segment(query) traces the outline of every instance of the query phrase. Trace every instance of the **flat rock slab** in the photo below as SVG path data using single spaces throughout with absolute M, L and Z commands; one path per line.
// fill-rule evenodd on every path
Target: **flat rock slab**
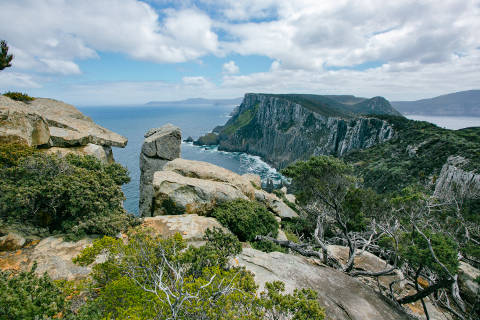
M 125 147 L 127 143 L 126 138 L 99 125 L 83 114 L 73 106 L 53 99 L 37 98 L 31 102 L 25 103 L 16 101 L 4 96 L 0 96 L 0 119 L 5 118 L 5 114 L 15 112 L 17 119 L 22 114 L 27 118 L 34 114 L 42 118 L 48 125 L 49 132 L 47 142 L 50 146 L 65 147 L 85 145 L 89 143 L 105 146 Z M 37 124 L 37 129 L 27 133 L 31 136 L 26 140 L 29 145 L 39 145 L 44 144 L 47 135 Z M 21 131 L 25 124 L 16 119 L 17 129 Z M 24 137 L 25 133 L 21 133 L 18 137 Z M 0 132 L 0 136 L 5 135 Z
M 169 237 L 174 235 L 179 232 L 185 240 L 192 241 L 202 241 L 207 229 L 219 228 L 227 232 L 229 231 L 221 225 L 215 218 L 200 216 L 193 214 L 184 214 L 182 215 L 168 215 L 144 218 L 143 225 L 144 227 L 153 229 L 154 233 L 164 237 Z
M 259 290 L 263 290 L 265 283 L 278 280 L 284 282 L 287 292 L 292 292 L 296 288 L 310 288 L 318 292 L 320 302 L 326 309 L 326 313 L 331 319 L 344 320 L 392 320 L 409 319 L 407 315 L 395 309 L 370 288 L 359 281 L 339 271 L 326 267 L 315 265 L 307 258 L 278 252 L 266 253 L 250 248 L 244 248 L 242 253 L 231 262 L 244 267 L 255 274 L 255 282 L 260 286 Z
M 73 263 L 72 259 L 78 255 L 83 249 L 92 243 L 91 239 L 84 239 L 74 242 L 65 241 L 61 238 L 53 237 L 43 238 L 40 242 L 37 241 L 30 245 L 19 250 L 10 252 L 4 252 L 0 254 L 0 270 L 28 271 L 36 261 L 37 265 L 36 274 L 42 275 L 46 272 L 54 280 L 62 279 L 71 280 L 77 280 L 86 278 L 89 274 L 92 268 L 79 266 Z

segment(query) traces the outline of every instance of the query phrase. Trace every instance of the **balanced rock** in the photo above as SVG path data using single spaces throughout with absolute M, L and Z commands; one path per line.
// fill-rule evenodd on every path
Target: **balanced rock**
M 167 124 L 159 128 L 151 129 L 146 133 L 140 156 L 140 189 L 139 210 L 140 216 L 152 216 L 153 190 L 153 176 L 156 171 L 162 170 L 163 166 L 169 161 L 180 157 L 181 136 L 181 132 L 179 128 L 170 124 Z

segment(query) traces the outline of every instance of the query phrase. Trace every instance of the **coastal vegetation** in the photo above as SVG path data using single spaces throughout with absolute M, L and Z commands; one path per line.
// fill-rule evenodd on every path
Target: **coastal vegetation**
M 53 234 L 65 234 L 71 238 L 78 238 L 88 234 L 115 235 L 136 223 L 136 218 L 126 212 L 121 204 L 124 198 L 121 186 L 130 180 L 127 170 L 117 163 L 105 164 L 92 156 L 82 156 L 70 154 L 63 158 L 56 155 L 47 154 L 38 149 L 19 144 L 0 144 L 0 220 L 7 225 L 14 225 L 17 230 L 40 236 L 45 236 Z
M 398 191 L 394 190 L 389 193 L 378 193 L 362 186 L 360 177 L 356 176 L 355 167 L 340 159 L 326 156 L 318 156 L 306 161 L 298 161 L 281 171 L 284 175 L 292 179 L 292 186 L 296 191 L 301 213 L 300 218 L 286 225 L 289 231 L 297 234 L 302 241 L 284 241 L 266 236 L 257 236 L 257 240 L 268 240 L 304 255 L 321 257 L 324 263 L 355 277 L 361 276 L 374 278 L 400 270 L 410 279 L 417 291 L 404 297 L 395 297 L 393 291 L 384 293 L 399 305 L 421 301 L 427 316 L 428 312 L 424 299 L 428 296 L 441 306 L 465 319 L 472 319 L 479 315 L 478 303 L 463 301 L 458 292 L 458 271 L 460 259 L 478 265 L 478 250 L 472 250 L 480 241 L 479 224 L 476 218 L 471 219 L 471 213 L 463 208 L 458 200 L 464 196 L 457 190 L 456 198 L 439 198 L 428 194 L 425 189 L 415 185 L 410 185 Z M 390 265 L 380 272 L 371 272 L 354 269 L 354 260 L 358 253 L 367 250 L 389 261 Z M 346 262 L 341 261 L 330 253 L 330 244 L 346 245 L 349 250 Z M 419 285 L 419 279 L 425 279 L 427 283 L 422 289 Z
M 3 95 L 10 98 L 11 99 L 16 101 L 29 102 L 34 100 L 34 98 L 25 93 L 17 92 L 12 92 L 10 91 L 3 94 Z

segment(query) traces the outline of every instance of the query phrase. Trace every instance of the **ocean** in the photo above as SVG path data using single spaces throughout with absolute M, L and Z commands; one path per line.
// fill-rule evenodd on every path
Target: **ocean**
M 192 106 L 158 107 L 145 106 L 114 107 L 83 107 L 77 108 L 99 124 L 128 138 L 127 148 L 113 148 L 114 157 L 117 162 L 128 168 L 131 179 L 131 182 L 123 186 L 126 199 L 123 206 L 130 212 L 138 214 L 139 184 L 140 173 L 139 166 L 139 156 L 145 133 L 148 129 L 159 127 L 167 123 L 171 123 L 181 128 L 183 140 L 190 136 L 196 139 L 200 136 L 211 131 L 215 126 L 225 124 L 234 106 Z M 223 167 L 240 174 L 249 173 L 259 174 L 264 184 L 269 178 L 276 184 L 280 183 L 283 178 L 276 169 L 271 167 L 259 157 L 237 152 L 228 152 L 218 151 L 216 147 L 201 147 L 188 143 L 182 142 L 181 149 L 181 157 L 185 159 L 204 161 Z M 428 121 L 449 129 L 457 129 L 474 126 L 480 126 L 480 118 L 466 117 L 433 117 L 413 115 L 407 115 L 408 118 L 417 120 Z
M 128 138 L 128 145 L 124 148 L 113 148 L 114 157 L 117 162 L 128 168 L 131 182 L 122 187 L 126 198 L 124 205 L 127 211 L 137 214 L 138 210 L 140 172 L 139 167 L 139 156 L 145 133 L 148 129 L 159 127 L 167 123 L 173 124 L 181 128 L 183 141 L 191 136 L 195 139 L 202 135 L 211 131 L 215 126 L 222 125 L 228 120 L 230 112 L 233 110 L 233 106 L 214 106 L 208 107 L 176 106 L 171 108 L 167 107 L 143 106 L 133 106 L 123 107 L 79 107 L 78 109 L 98 124 Z M 181 157 L 185 159 L 203 161 L 223 167 L 239 174 L 252 173 L 260 175 L 264 184 L 270 178 L 274 184 L 279 184 L 283 178 L 276 169 L 271 167 L 259 157 L 237 152 L 228 152 L 218 151 L 216 147 L 203 147 L 195 146 L 191 143 L 182 142 L 181 149 Z

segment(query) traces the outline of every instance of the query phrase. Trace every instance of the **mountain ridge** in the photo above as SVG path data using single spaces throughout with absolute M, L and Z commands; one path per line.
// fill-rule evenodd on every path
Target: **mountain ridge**
M 428 115 L 437 116 L 475 116 L 480 117 L 480 90 L 469 90 L 465 91 L 461 91 L 442 95 L 436 97 L 411 101 L 392 101 L 391 103 L 396 109 L 404 114 Z

